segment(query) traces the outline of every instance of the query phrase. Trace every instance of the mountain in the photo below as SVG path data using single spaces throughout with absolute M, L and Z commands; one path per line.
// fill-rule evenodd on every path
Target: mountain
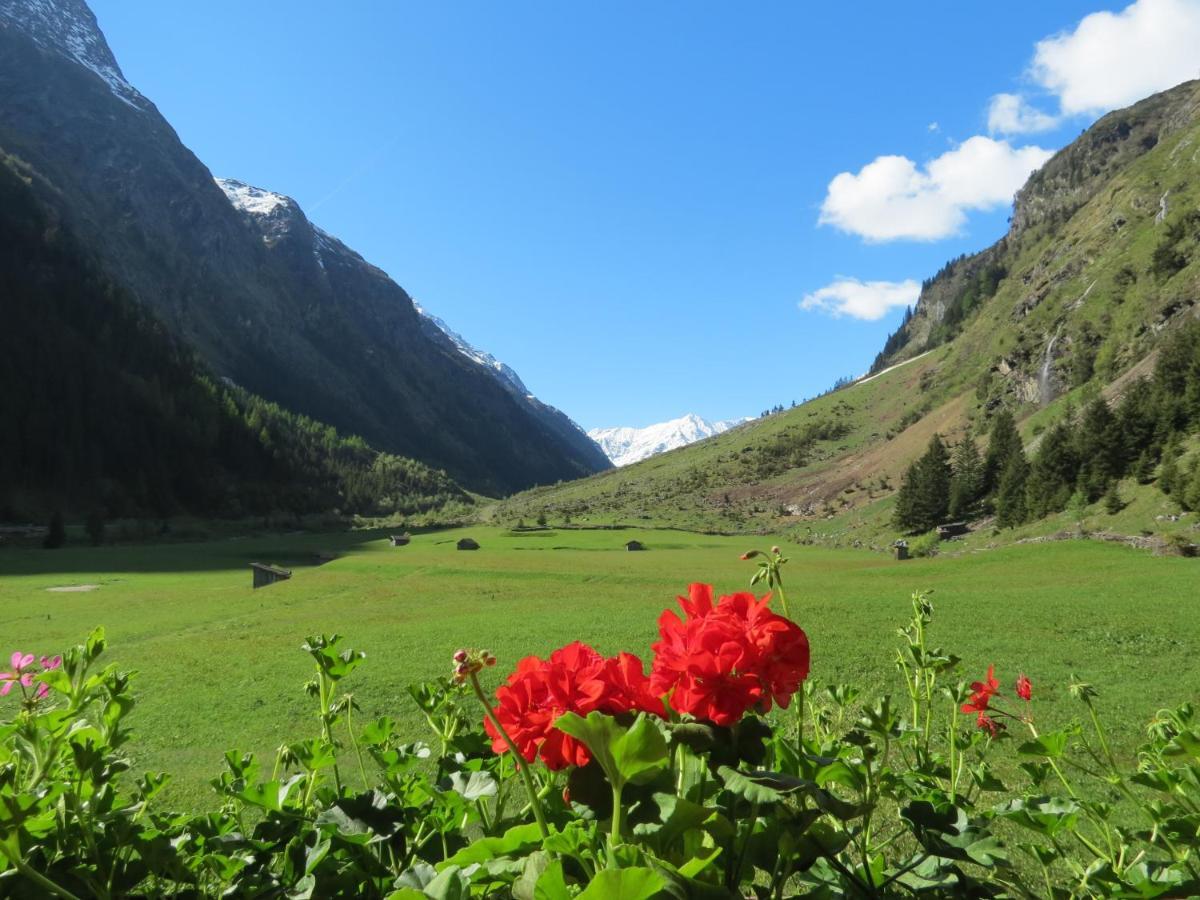
M 679 418 L 641 428 L 623 427 L 595 428 L 587 432 L 616 466 L 625 466 L 642 460 L 654 455 L 682 447 L 721 433 L 746 420 L 735 420 L 712 422 L 694 414 L 687 414 Z
M 4 317 L 0 335 L 0 392 L 3 421 L 0 440 L 0 520 L 43 520 L 55 511 L 106 518 L 161 518 L 181 513 L 229 518 L 319 512 L 372 515 L 410 514 L 472 501 L 448 476 L 413 460 L 384 454 L 325 425 L 290 413 L 215 377 L 147 308 L 133 301 L 85 249 L 66 224 L 38 201 L 36 172 L 0 154 L 0 291 Z
M 563 426 L 562 418 L 516 396 L 477 362 L 429 335 L 409 296 L 390 277 L 341 242 L 312 225 L 294 200 L 230 180 L 221 184 L 183 144 L 152 103 L 127 82 L 83 0 L 0 0 L 0 149 L 37 176 L 30 181 L 39 202 L 134 302 L 145 306 L 176 337 L 195 350 L 214 373 L 282 407 L 362 437 L 381 450 L 421 460 L 476 491 L 494 494 L 589 474 L 607 466 L 607 460 L 580 430 Z
M 476 348 L 441 319 L 429 313 L 418 304 L 414 304 L 422 320 L 422 327 L 429 339 L 462 355 L 491 377 L 545 427 L 554 433 L 570 446 L 596 471 L 610 468 L 611 464 L 606 454 L 579 425 L 558 409 L 539 400 L 525 385 L 518 374 L 508 365 L 498 360 L 491 354 Z
M 1002 410 L 1013 414 L 1031 459 L 1049 434 L 1068 443 L 1092 427 L 1110 428 L 1109 442 L 1129 465 L 1138 457 L 1139 479 L 1118 482 L 1128 501 L 1124 528 L 1160 532 L 1179 513 L 1179 503 L 1154 486 L 1157 468 L 1200 467 L 1200 439 L 1194 429 L 1200 415 L 1200 360 L 1191 356 L 1200 322 L 1200 81 L 1191 81 L 1104 116 L 1033 174 L 1017 196 L 1008 232 L 979 253 L 954 259 L 926 281 L 915 309 L 882 349 L 869 376 L 799 406 L 670 453 L 550 490 L 515 495 L 493 512 L 499 518 L 569 517 L 574 521 L 650 523 L 722 531 L 789 531 L 799 539 L 886 546 L 897 535 L 891 524 L 897 489 L 936 433 L 951 444 L 971 438 L 982 448 Z M 1063 512 L 1042 528 L 1077 528 Z M 1094 462 L 1078 455 L 1064 469 L 1069 474 Z M 1091 416 L 1097 397 L 1112 407 Z M 1185 454 L 1167 466 L 1168 447 Z M 1079 501 L 1087 510 L 1094 497 L 1085 490 Z M 1055 503 L 1071 498 L 1074 483 Z M 1160 357 L 1177 373 L 1163 372 Z M 1127 430 L 1138 419 L 1141 431 Z

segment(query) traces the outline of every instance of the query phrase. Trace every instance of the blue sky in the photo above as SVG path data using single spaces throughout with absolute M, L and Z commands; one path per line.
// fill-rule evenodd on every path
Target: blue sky
M 662 2 L 374 3 L 92 0 L 92 6 L 127 77 L 152 100 L 211 171 L 294 196 L 317 224 L 346 241 L 472 342 L 512 365 L 535 393 L 587 426 L 650 424 L 688 412 L 725 419 L 818 393 L 840 376 L 862 374 L 901 316 L 904 297 L 949 258 L 984 247 L 1005 231 L 1011 185 L 1105 110 L 1200 73 L 1196 0 L 1140 0 L 1135 4 L 1056 2 L 869 4 Z M 1108 65 L 1119 37 L 1123 56 L 1143 63 Z

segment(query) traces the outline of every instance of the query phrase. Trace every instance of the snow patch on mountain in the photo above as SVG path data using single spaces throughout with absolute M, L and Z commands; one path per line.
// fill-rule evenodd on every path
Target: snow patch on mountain
M 236 179 L 214 178 L 236 209 L 252 214 L 264 216 L 271 214 L 280 207 L 285 207 L 292 201 L 286 196 L 247 184 Z
M 150 104 L 125 78 L 98 26 L 95 16 L 82 0 L 0 0 L 0 23 L 21 30 L 42 48 L 65 56 L 98 76 L 118 99 L 134 109 L 143 110 Z
M 414 301 L 415 310 L 445 336 L 458 351 L 479 365 L 487 369 L 507 387 L 521 396 L 530 399 L 534 398 L 515 371 L 510 367 L 485 351 L 479 350 L 451 328 L 445 321 L 427 311 L 418 303 Z
M 749 420 L 748 418 L 713 422 L 694 414 L 688 414 L 679 418 L 641 428 L 623 427 L 595 428 L 587 432 L 616 466 L 625 466 L 664 452 L 681 447 L 718 434 Z

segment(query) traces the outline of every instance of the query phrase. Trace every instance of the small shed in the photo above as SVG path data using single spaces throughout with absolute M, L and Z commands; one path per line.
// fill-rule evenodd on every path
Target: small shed
M 908 544 L 906 540 L 896 540 L 893 545 L 893 549 L 896 560 L 906 560 L 910 558 Z
M 625 543 L 625 547 L 627 551 L 643 551 L 647 548 L 639 541 L 635 540 L 631 540 Z
M 391 546 L 395 547 L 404 546 L 410 543 L 411 539 L 411 534 L 407 532 L 399 535 L 391 535 L 389 538 Z
M 966 522 L 954 522 L 944 524 L 937 526 L 937 531 L 939 540 L 946 540 L 969 533 L 970 530 Z
M 277 582 L 290 579 L 292 572 L 276 566 L 254 562 L 250 564 L 252 570 L 254 590 Z
M 314 565 L 321 566 L 333 561 L 337 558 L 337 554 L 332 551 L 317 551 L 312 554 L 312 560 Z
M 474 539 L 467 537 L 460 539 L 457 543 L 457 550 L 476 550 L 480 549 L 480 546 Z

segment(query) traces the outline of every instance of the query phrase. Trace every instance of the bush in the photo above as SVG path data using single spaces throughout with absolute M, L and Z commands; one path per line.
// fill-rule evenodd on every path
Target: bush
M 936 556 L 940 548 L 940 539 L 937 530 L 935 529 L 909 541 L 909 547 L 910 555 L 923 558 Z

